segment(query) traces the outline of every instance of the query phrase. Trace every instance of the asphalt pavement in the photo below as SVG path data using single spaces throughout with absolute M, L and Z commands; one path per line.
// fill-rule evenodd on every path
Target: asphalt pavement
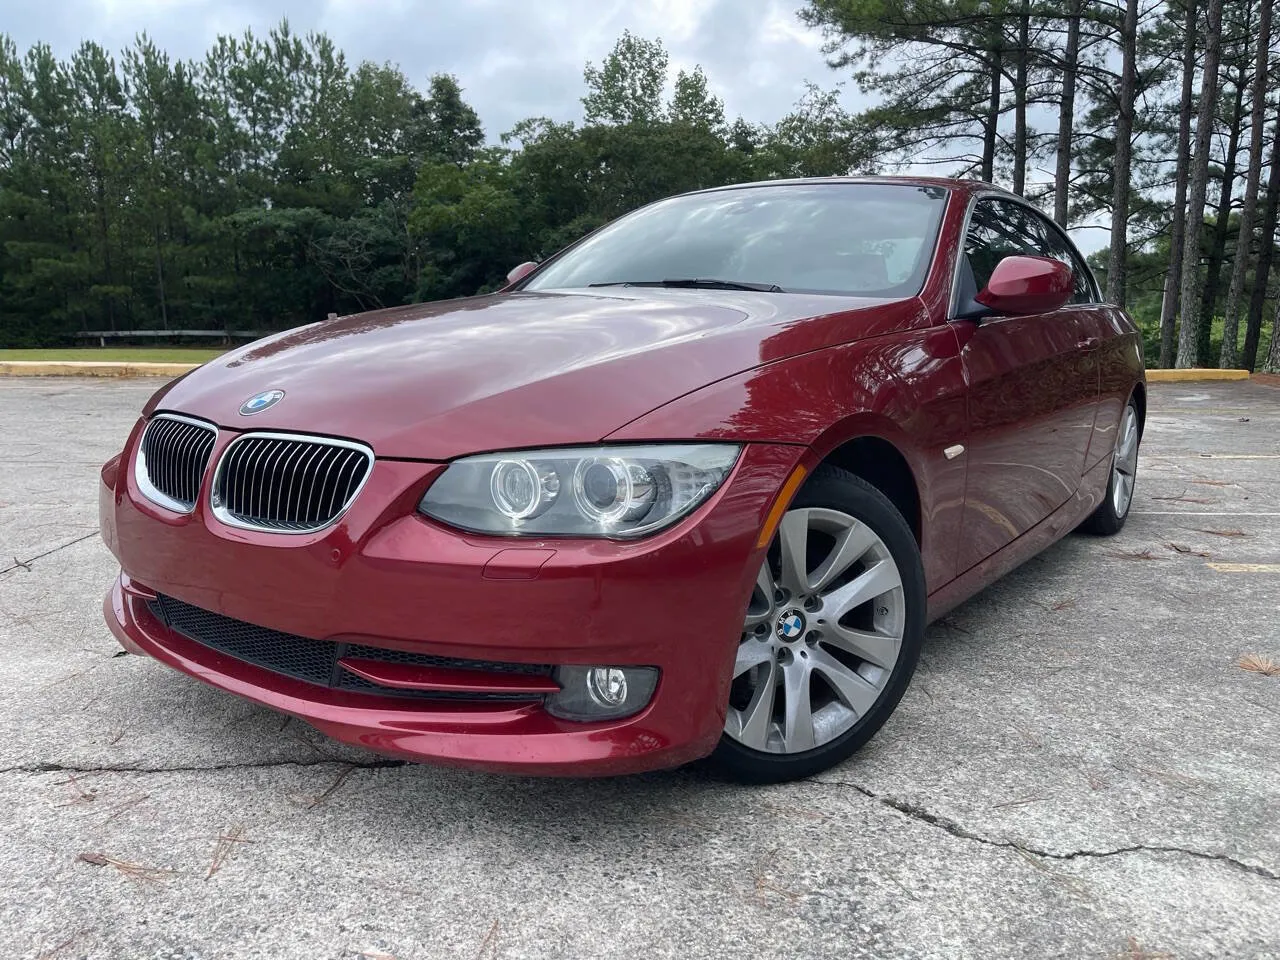
M 0 379 L 0 939 L 8 956 L 28 958 L 591 958 L 636 957 L 1101 958 L 1280 957 L 1280 678 L 1240 667 L 1242 656 L 1280 662 L 1280 390 L 1253 382 L 1153 384 L 1133 516 L 1114 540 L 1072 535 L 931 627 L 919 671 L 898 712 L 859 756 L 814 780 L 760 789 L 719 782 L 702 767 L 614 780 L 552 782 L 394 763 L 332 743 L 309 728 L 120 650 L 101 620 L 100 603 L 116 567 L 96 534 L 97 467 L 119 448 L 156 380 Z

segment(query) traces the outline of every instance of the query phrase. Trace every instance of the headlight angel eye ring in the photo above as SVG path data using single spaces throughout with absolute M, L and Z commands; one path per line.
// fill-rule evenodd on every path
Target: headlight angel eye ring
M 494 504 L 503 515 L 514 521 L 521 521 L 536 517 L 547 510 L 554 502 L 560 490 L 560 476 L 552 469 L 541 467 L 525 459 L 506 459 L 498 462 L 493 468 L 490 478 L 490 491 Z
M 578 508 L 584 516 L 602 524 L 613 524 L 641 519 L 649 510 L 655 501 L 657 485 L 651 473 L 641 464 L 616 457 L 583 459 L 575 469 L 573 487 Z

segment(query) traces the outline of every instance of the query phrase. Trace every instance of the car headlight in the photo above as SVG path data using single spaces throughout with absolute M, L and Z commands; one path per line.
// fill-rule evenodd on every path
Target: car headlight
M 657 531 L 692 511 L 718 488 L 735 464 L 741 447 L 729 444 L 673 444 L 669 445 L 597 447 L 501 453 L 467 458 L 452 463 L 423 496 L 418 510 L 436 520 L 468 531 L 498 535 L 633 538 Z

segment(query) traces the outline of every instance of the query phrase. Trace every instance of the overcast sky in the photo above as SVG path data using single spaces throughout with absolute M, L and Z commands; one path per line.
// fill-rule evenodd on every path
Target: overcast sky
M 522 117 L 544 115 L 559 120 L 581 117 L 582 69 L 588 59 L 599 62 L 625 28 L 648 38 L 660 37 L 670 52 L 673 70 L 701 63 L 730 117 L 741 115 L 752 121 L 774 121 L 786 112 L 801 94 L 806 78 L 828 88 L 841 79 L 824 63 L 821 34 L 803 27 L 796 18 L 798 0 L 446 0 L 0 0 L 0 26 L 22 49 L 39 40 L 49 42 L 59 56 L 69 56 L 82 39 L 92 39 L 116 52 L 143 30 L 173 56 L 199 58 L 218 33 L 240 34 L 246 26 L 263 33 L 286 16 L 295 32 L 326 31 L 353 64 L 364 59 L 396 63 L 420 87 L 435 71 L 456 74 L 493 141 Z M 847 105 L 856 109 L 860 98 L 850 90 Z
M 68 58 L 83 39 L 92 39 L 116 53 L 144 31 L 173 56 L 198 59 L 219 33 L 240 34 L 247 26 L 262 35 L 286 16 L 295 32 L 324 31 L 344 51 L 351 66 L 362 60 L 396 63 L 419 88 L 437 71 L 456 75 L 481 118 L 489 140 L 494 142 L 519 119 L 539 115 L 558 120 L 581 119 L 582 71 L 586 61 L 600 62 L 625 28 L 646 38 L 661 38 L 671 56 L 671 72 L 701 63 L 728 116 L 772 123 L 788 112 L 810 80 L 827 89 L 849 78 L 827 67 L 820 33 L 802 26 L 796 16 L 802 0 L 0 0 L 0 32 L 7 32 L 22 50 L 38 40 L 50 43 L 57 55 Z M 1087 227 L 1071 232 L 1086 253 L 1106 243 L 1104 230 Z M 843 103 L 853 112 L 870 104 L 850 81 L 843 86 Z M 926 166 L 920 172 L 945 175 L 947 171 Z M 1032 170 L 1032 180 L 1045 179 L 1044 171 Z

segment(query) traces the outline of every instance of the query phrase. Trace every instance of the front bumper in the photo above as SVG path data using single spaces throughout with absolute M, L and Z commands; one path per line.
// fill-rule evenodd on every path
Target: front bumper
M 496 771 L 577 776 L 622 774 L 679 765 L 712 752 L 723 729 L 731 670 L 745 608 L 762 554 L 756 541 L 776 493 L 803 451 L 782 445 L 748 445 L 728 482 L 694 514 L 659 535 L 634 543 L 582 540 L 525 541 L 464 535 L 417 516 L 414 507 L 441 464 L 377 460 L 363 491 L 338 525 L 303 537 L 225 527 L 208 511 L 208 480 L 193 514 L 175 515 L 147 501 L 136 488 L 131 461 L 140 430 L 136 428 L 122 457 L 104 466 L 100 500 L 102 537 L 121 563 L 122 573 L 103 604 L 107 623 L 126 649 L 145 654 L 220 688 L 301 718 L 334 738 L 388 755 Z M 639 714 L 619 720 L 585 723 L 556 719 L 537 703 L 410 700 L 333 690 L 226 656 L 167 628 L 146 604 L 153 591 L 228 617 L 302 637 L 482 661 L 657 666 L 662 676 L 651 701 Z M 236 435 L 221 430 L 210 463 Z

